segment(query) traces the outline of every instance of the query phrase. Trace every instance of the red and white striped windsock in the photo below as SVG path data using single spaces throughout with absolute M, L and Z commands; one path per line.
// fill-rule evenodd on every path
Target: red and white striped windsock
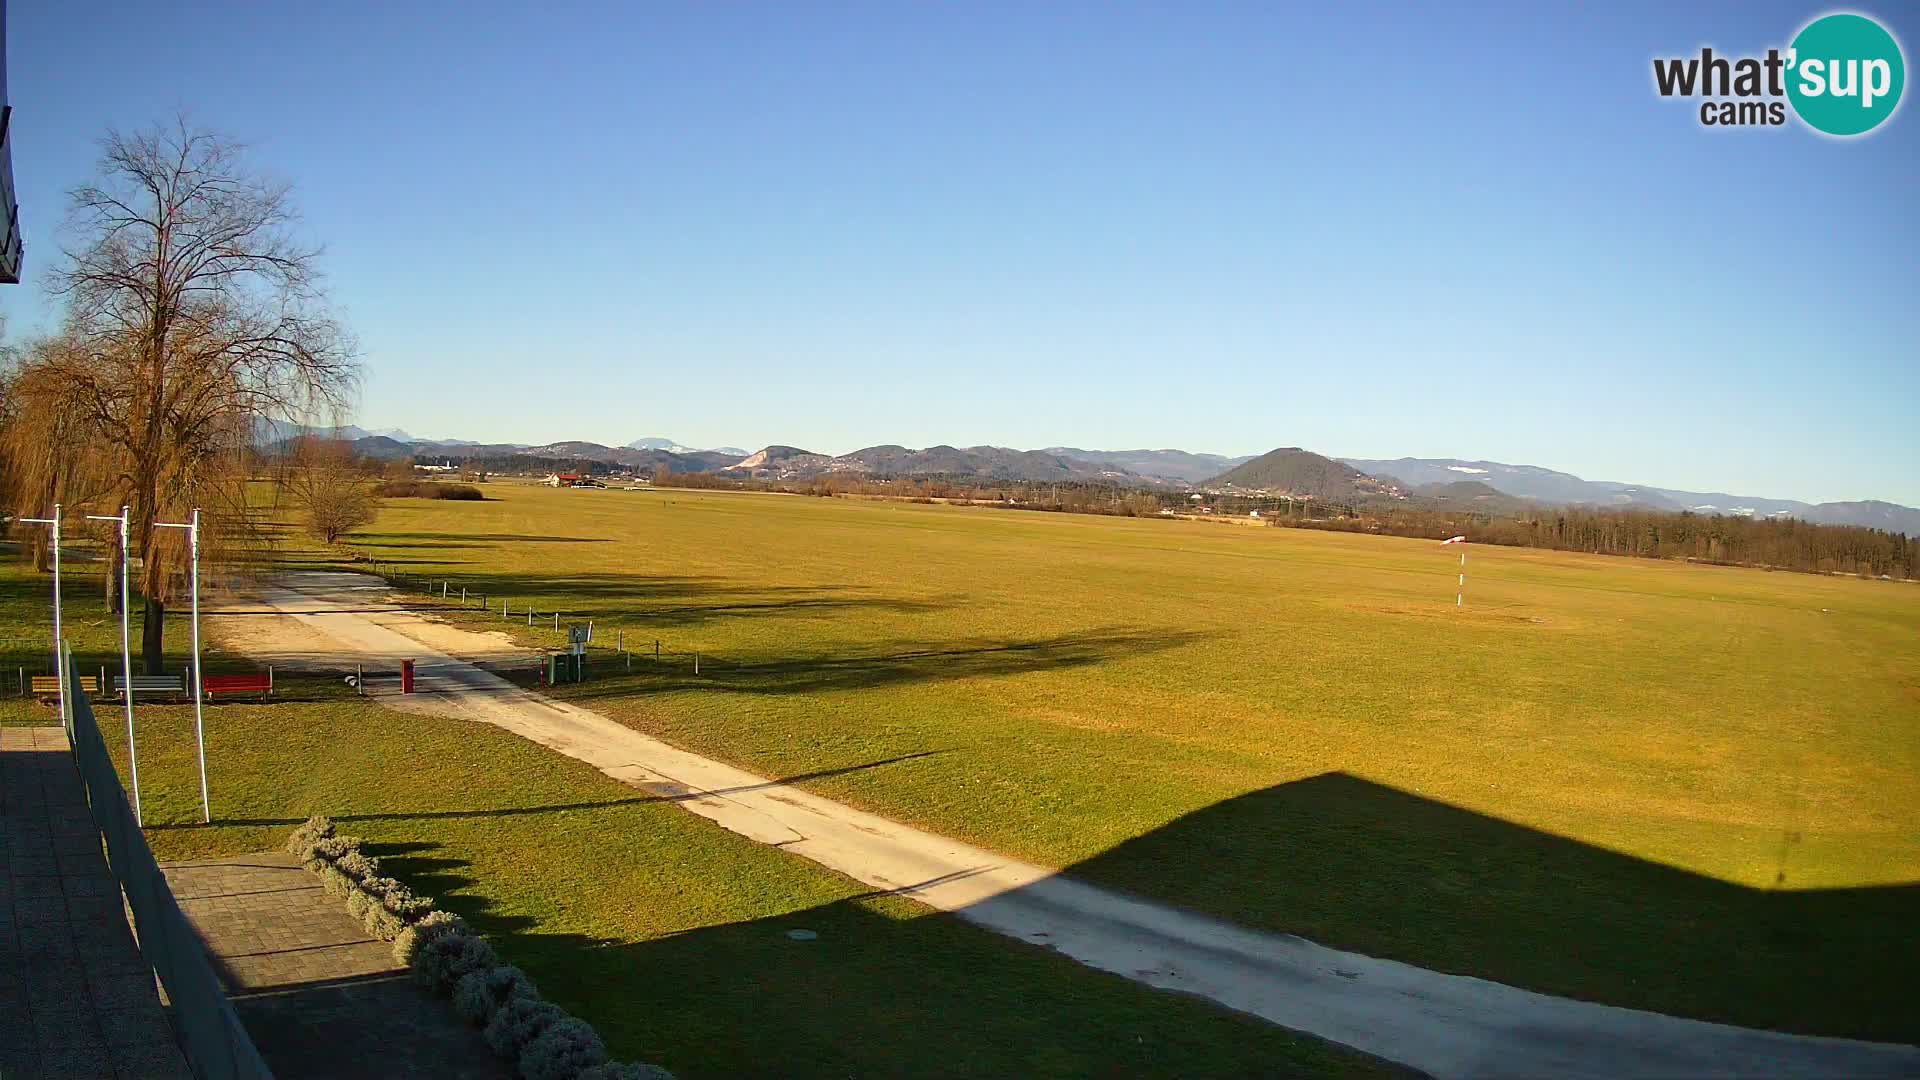
M 1445 544 L 1465 543 L 1468 539 L 1463 535 L 1458 535 L 1441 542 Z

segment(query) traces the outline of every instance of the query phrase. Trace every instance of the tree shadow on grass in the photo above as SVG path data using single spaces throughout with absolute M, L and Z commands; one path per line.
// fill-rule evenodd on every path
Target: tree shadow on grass
M 937 612 L 959 606 L 967 598 L 962 594 L 907 597 L 887 596 L 865 586 L 819 585 L 800 586 L 739 584 L 716 578 L 677 575 L 655 576 L 546 576 L 487 574 L 448 575 L 453 591 L 465 587 L 470 595 L 485 595 L 491 607 L 504 598 L 518 612 L 530 605 L 543 613 L 558 609 L 569 619 L 630 620 L 638 627 L 684 628 L 719 619 L 859 611 L 909 614 Z
M 407 547 L 430 546 L 449 544 L 464 547 L 498 547 L 508 544 L 541 543 L 611 543 L 614 538 L 497 533 L 414 532 L 398 533 L 375 533 L 357 532 L 348 536 L 348 543 L 356 545 Z
M 1084 667 L 1152 654 L 1202 641 L 1205 634 L 1179 630 L 1108 627 L 1078 633 L 1028 639 L 966 639 L 882 652 L 757 659 L 735 655 L 701 657 L 699 673 L 694 673 L 692 656 L 675 653 L 656 663 L 649 654 L 636 654 L 629 673 L 624 659 L 598 659 L 587 683 L 560 688 L 570 701 L 625 696 L 638 692 L 698 691 L 762 695 L 817 693 L 880 688 L 893 685 L 1011 676 Z
M 940 755 L 949 751 L 928 750 L 840 767 L 815 770 L 744 786 L 716 789 L 686 789 L 674 794 L 636 794 L 630 797 L 557 804 L 494 807 L 457 810 L 409 812 L 405 811 L 334 815 L 330 818 L 338 825 L 371 822 L 396 822 L 504 818 L 542 815 L 560 812 L 597 809 L 646 803 L 677 802 L 741 794 L 782 786 L 803 786 L 811 781 L 832 778 Z M 277 827 L 301 824 L 306 818 L 221 818 L 218 825 L 238 827 Z M 393 843 L 367 844 L 368 853 L 404 855 L 440 847 L 437 843 Z M 148 833 L 205 828 L 197 822 L 147 824 Z
M 405 578 L 389 595 L 394 604 L 409 610 L 464 612 L 480 615 L 498 612 L 503 599 L 511 606 L 512 618 L 502 618 L 506 626 L 521 618 L 529 607 L 548 617 L 557 609 L 568 620 L 628 621 L 635 629 L 682 629 L 719 619 L 866 611 L 908 614 L 939 612 L 960 606 L 968 598 L 963 594 L 904 597 L 887 596 L 865 586 L 737 584 L 721 578 L 685 575 L 540 575 L 466 572 L 431 560 L 383 559 L 382 565 L 436 565 L 450 568 Z M 366 607 L 365 597 L 339 597 L 345 607 Z M 330 572 L 356 573 L 355 566 L 327 566 Z M 447 598 L 440 596 L 440 583 L 447 583 Z

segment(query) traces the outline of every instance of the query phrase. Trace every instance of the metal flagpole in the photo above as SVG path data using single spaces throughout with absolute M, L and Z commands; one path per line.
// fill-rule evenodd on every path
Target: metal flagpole
M 54 652 L 59 689 L 60 714 L 63 728 L 72 738 L 62 626 L 61 576 L 60 551 L 62 504 L 55 503 L 52 517 L 47 519 L 29 518 L 19 519 L 24 523 L 51 525 L 53 580 L 53 614 Z
M 190 552 L 190 584 L 192 599 L 193 696 L 194 700 L 196 738 L 203 806 L 203 823 L 211 823 L 210 805 L 205 760 L 203 710 L 204 686 L 201 665 L 198 570 L 201 510 L 195 508 L 190 523 L 156 523 L 157 527 L 182 528 L 189 530 Z
M 137 824 L 144 826 L 137 762 L 130 642 L 129 539 L 129 508 L 123 505 L 119 516 L 88 515 L 89 520 L 114 521 L 119 525 L 120 554 L 122 643 L 123 651 L 123 696 L 127 729 L 127 742 L 134 810 Z M 100 690 L 103 695 L 107 688 L 103 685 Z

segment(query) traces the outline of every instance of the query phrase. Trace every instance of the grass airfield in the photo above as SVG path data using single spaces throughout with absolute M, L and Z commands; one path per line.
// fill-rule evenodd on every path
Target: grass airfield
M 395 500 L 355 547 L 401 570 L 574 620 L 594 619 L 600 647 L 624 634 L 637 653 L 630 676 L 601 652 L 601 676 L 561 693 L 674 743 L 779 776 L 817 775 L 812 790 L 1119 887 L 1339 946 L 1590 999 L 1794 1031 L 1920 1039 L 1920 1010 L 1892 988 L 1919 957 L 1910 928 L 1920 903 L 1920 589 L 1902 584 L 1469 545 L 1466 608 L 1453 606 L 1459 548 L 1403 539 L 1188 522 L 1032 514 L 950 506 L 685 491 L 573 491 L 494 483 L 483 504 Z M 560 634 L 450 605 L 446 616 L 556 646 Z
M 1904 990 L 1920 952 L 1920 590 L 1901 584 L 1469 546 L 1466 608 L 1453 607 L 1459 550 L 1427 542 L 1194 522 L 1091 518 L 900 503 L 693 492 L 559 491 L 496 482 L 483 503 L 394 500 L 354 545 L 386 566 L 513 603 L 513 621 L 435 600 L 445 617 L 553 647 L 561 636 L 523 624 L 525 606 L 597 623 L 595 679 L 557 692 L 671 742 L 1108 885 L 1333 945 L 1576 997 L 1782 1030 L 1920 1042 L 1920 1008 Z M 524 750 L 450 730 L 429 733 L 425 771 L 405 755 L 419 723 L 314 689 L 301 704 L 211 709 L 209 759 L 223 816 L 256 824 L 154 831 L 162 856 L 252 850 L 313 809 L 374 815 L 362 830 L 387 843 L 434 845 L 417 873 L 513 937 L 508 955 L 613 995 L 632 992 L 611 956 L 727 957 L 717 976 L 771 981 L 793 957 L 765 955 L 761 924 L 800 910 L 915 934 L 909 967 L 950 964 L 955 995 L 987 946 L 917 906 L 817 884 L 834 876 L 758 848 L 737 850 L 601 795 L 526 786 Z M 1086 1028 L 1148 1008 L 1075 968 L 1011 974 L 989 998 L 957 997 L 972 1032 L 1009 1044 L 986 1068 L 1058 1075 L 1144 1071 L 1140 1055 L 1104 1058 L 1097 1037 L 1049 1064 L 1009 996 L 1022 979 L 1076 1005 L 1057 1021 Z M 848 1008 L 810 1011 L 821 1038 L 812 1074 L 915 1070 L 913 1061 L 835 1057 L 912 974 L 878 953 L 843 986 Z M 192 821 L 191 738 L 177 711 L 143 708 L 143 777 L 160 824 Z M 1297 1060 L 1306 1073 L 1370 1066 L 1279 1032 L 1250 1058 L 1224 1050 L 1186 1058 L 1185 1074 L 1231 1074 L 1253 1060 Z M 45 631 L 44 580 L 13 570 L 3 602 L 8 660 L 32 664 Z M 1217 1015 L 1183 1002 L 1143 1045 L 1181 1051 L 1250 1039 L 1195 1018 Z M 69 587 L 69 634 L 103 656 L 118 642 L 89 577 Z M 688 1060 L 634 1019 L 625 1045 L 677 1066 Z M 605 650 L 623 632 L 636 653 L 631 674 Z M 47 710 L 10 701 L 0 721 L 32 720 Z M 288 565 L 339 564 L 290 544 Z M 611 850 L 648 870 L 607 874 Z M 700 1030 L 723 1039 L 724 1015 Z

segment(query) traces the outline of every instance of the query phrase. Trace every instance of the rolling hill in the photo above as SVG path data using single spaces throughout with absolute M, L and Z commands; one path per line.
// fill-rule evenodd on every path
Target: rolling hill
M 1209 479 L 1250 460 L 1247 456 L 1231 457 L 1207 453 L 1193 453 L 1175 449 L 1105 451 L 1066 447 L 1048 447 L 1045 452 L 1061 457 L 1125 471 L 1149 479 L 1177 483 L 1195 483 Z
M 1207 481 L 1204 487 L 1289 495 L 1352 503 L 1379 497 L 1404 498 L 1406 493 L 1398 482 L 1378 478 L 1349 465 L 1297 447 L 1284 447 L 1261 455 Z

